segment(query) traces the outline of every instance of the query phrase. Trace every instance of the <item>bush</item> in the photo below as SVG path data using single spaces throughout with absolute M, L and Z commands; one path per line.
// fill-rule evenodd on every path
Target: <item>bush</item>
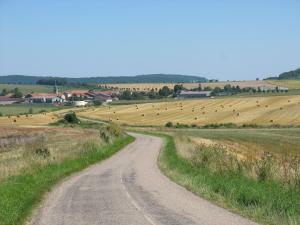
M 213 129 L 220 128 L 236 128 L 237 126 L 236 124 L 232 123 L 219 123 L 221 124 L 216 123 L 214 124 L 207 124 L 202 127 L 205 128 L 215 128 Z
M 165 127 L 169 127 L 169 128 L 173 127 L 173 123 L 171 122 L 167 122 L 165 125 Z
M 256 163 L 256 168 L 257 179 L 260 181 L 265 181 L 272 177 L 271 170 L 273 162 L 272 161 L 272 155 L 271 157 L 270 153 L 265 152 L 263 157 L 258 161 Z
M 29 114 L 33 114 L 33 108 L 30 108 L 28 111 Z
M 100 129 L 100 138 L 103 140 L 107 143 L 111 142 L 114 138 L 121 136 L 122 132 L 121 128 L 116 124 L 112 123 Z
M 96 100 L 93 102 L 95 106 L 101 106 L 102 104 L 102 102 L 98 100 Z
M 0 111 L 0 117 L 4 116 L 3 115 Z
M 180 123 L 177 123 L 175 126 L 175 128 L 189 128 L 189 125 Z
M 50 150 L 49 152 L 48 148 L 43 147 L 45 148 L 38 148 L 35 150 L 35 154 L 41 157 L 46 158 L 50 156 Z
M 80 123 L 80 121 L 77 117 L 75 113 L 76 112 L 73 112 L 65 114 L 64 119 L 66 122 L 74 124 L 79 123 Z

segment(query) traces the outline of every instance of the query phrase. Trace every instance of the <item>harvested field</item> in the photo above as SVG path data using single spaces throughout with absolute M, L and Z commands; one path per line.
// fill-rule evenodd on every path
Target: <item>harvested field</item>
M 282 125 L 300 125 L 300 95 L 294 95 L 292 96 L 279 96 L 257 97 L 246 97 L 240 98 L 236 97 L 217 99 L 205 99 L 152 103 L 148 103 L 133 105 L 104 106 L 96 108 L 90 108 L 78 113 L 78 115 L 106 121 L 113 121 L 120 124 L 137 125 L 156 125 L 160 126 L 165 124 L 170 121 L 174 124 L 178 123 L 189 124 L 203 125 L 215 123 L 234 123 L 239 125 L 246 124 L 269 125 L 279 124 Z
M 52 122 L 54 122 L 61 118 L 61 117 L 58 113 L 50 112 L 52 113 L 48 113 L 36 114 L 28 115 L 8 116 L 0 117 L 0 126 L 36 126 L 47 125 Z
M 31 126 L 29 127 L 36 126 L 44 126 L 57 121 L 63 118 L 64 113 L 71 111 L 79 111 L 83 109 L 81 108 L 66 108 L 68 109 L 64 109 L 51 112 L 47 112 L 35 114 L 20 115 L 8 116 L 4 116 L 0 117 L 0 127 L 9 126 L 19 126 L 17 127 L 24 126 Z
M 266 80 L 267 83 L 272 85 L 281 86 L 288 87 L 290 89 L 300 89 L 300 80 Z
M 262 87 L 271 88 L 276 86 L 272 84 L 263 80 L 259 80 L 259 81 L 254 80 L 252 81 L 226 81 L 211 83 L 183 83 L 183 86 L 188 89 L 197 88 L 200 84 L 202 88 L 207 87 L 216 88 L 214 87 L 219 87 L 223 88 L 225 85 L 229 84 L 233 86 L 239 85 L 241 89 L 242 88 L 247 87 L 251 87 L 255 88 Z M 143 91 L 150 91 L 151 89 L 158 90 L 164 86 L 168 86 L 168 87 L 173 89 L 176 83 L 131 83 L 127 84 L 123 83 L 121 84 L 105 84 L 104 86 L 121 90 Z

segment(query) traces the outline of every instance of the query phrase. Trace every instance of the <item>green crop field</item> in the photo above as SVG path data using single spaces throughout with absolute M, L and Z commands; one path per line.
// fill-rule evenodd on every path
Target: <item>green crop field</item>
M 24 94 L 26 94 L 34 92 L 47 93 L 51 93 L 53 91 L 53 87 L 44 85 L 27 85 L 9 84 L 0 84 L 0 92 L 4 89 L 5 89 L 9 91 L 15 89 L 13 88 L 17 88 Z
M 46 112 L 58 110 L 66 108 L 65 106 L 56 106 L 49 104 L 14 104 L 10 105 L 0 105 L 0 113 L 3 115 L 1 116 L 16 115 L 29 113 L 30 109 L 32 109 L 32 113 L 38 113 L 42 111 L 46 111 Z

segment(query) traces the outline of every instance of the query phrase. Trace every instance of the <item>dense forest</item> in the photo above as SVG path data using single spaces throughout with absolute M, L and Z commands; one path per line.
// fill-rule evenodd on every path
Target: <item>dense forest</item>
M 55 80 L 60 83 L 63 83 L 64 85 L 80 83 L 84 84 L 107 83 L 180 83 L 201 82 L 205 82 L 208 80 L 203 77 L 186 75 L 168 74 L 151 74 L 147 75 L 127 76 L 118 76 L 96 77 L 85 77 L 79 78 L 59 77 L 55 77 L 47 76 L 49 77 L 38 76 L 14 75 L 0 76 L 0 83 L 11 84 L 53 84 Z
M 300 68 L 298 69 L 287 72 L 285 72 L 281 74 L 277 77 L 270 77 L 266 79 L 269 80 L 300 80 Z

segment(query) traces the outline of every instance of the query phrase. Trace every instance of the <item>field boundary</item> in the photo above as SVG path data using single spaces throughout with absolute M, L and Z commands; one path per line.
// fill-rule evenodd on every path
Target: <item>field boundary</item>
M 279 224 L 294 225 L 299 223 L 300 219 L 299 209 L 297 209 L 297 201 L 299 194 L 294 190 L 290 190 L 279 184 L 271 181 L 265 182 L 261 182 L 236 174 L 229 173 L 217 174 L 212 172 L 205 168 L 194 165 L 186 159 L 178 155 L 174 141 L 172 136 L 161 132 L 140 132 L 145 134 L 157 136 L 163 138 L 165 143 L 161 151 L 157 162 L 160 169 L 170 180 L 184 187 L 195 194 L 208 200 L 227 210 L 241 215 L 260 223 L 265 224 L 277 225 Z

